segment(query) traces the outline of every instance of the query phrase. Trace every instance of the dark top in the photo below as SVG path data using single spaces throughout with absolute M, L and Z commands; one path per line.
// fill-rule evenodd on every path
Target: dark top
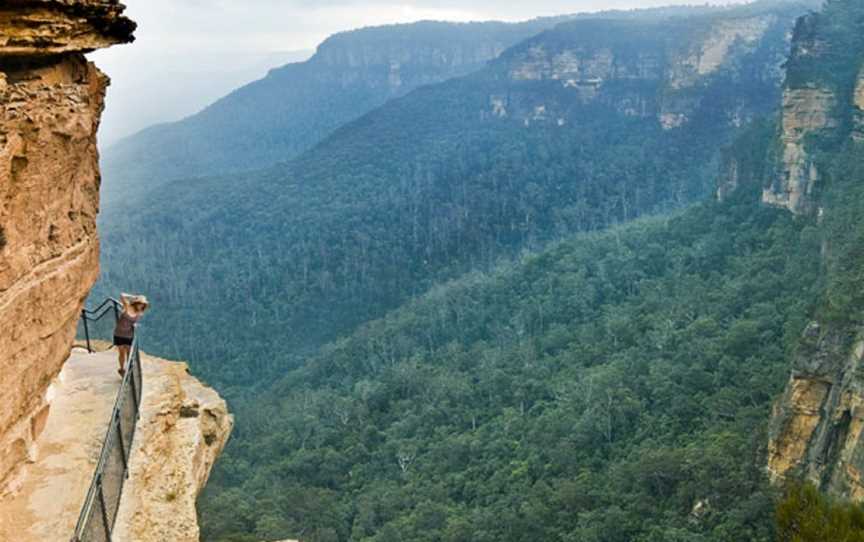
M 115 327 L 114 335 L 118 337 L 131 338 L 134 336 L 134 327 L 140 318 L 140 315 L 136 316 L 132 316 L 123 311 L 120 316 Z

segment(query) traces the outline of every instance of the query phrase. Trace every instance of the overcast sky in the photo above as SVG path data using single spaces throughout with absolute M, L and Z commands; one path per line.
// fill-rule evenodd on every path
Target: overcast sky
M 152 50 L 173 50 L 198 49 L 276 51 L 312 49 L 327 36 L 335 32 L 369 25 L 432 19 L 467 21 L 472 20 L 520 20 L 546 15 L 564 14 L 605 9 L 624 9 L 675 4 L 704 3 L 680 0 L 123 0 L 127 6 L 129 15 L 139 23 L 137 48 Z
M 239 85 L 264 75 L 267 68 L 298 58 L 297 51 L 312 51 L 324 39 L 335 32 L 373 25 L 430 19 L 458 21 L 483 20 L 522 20 L 536 17 L 608 9 L 622 9 L 693 3 L 685 0 L 122 0 L 128 7 L 127 14 L 139 23 L 135 44 L 115 47 L 89 55 L 113 80 L 101 133 L 102 144 L 109 144 L 152 123 L 179 119 L 194 112 Z M 741 3 L 734 0 L 711 3 Z M 183 85 L 183 78 L 195 84 Z

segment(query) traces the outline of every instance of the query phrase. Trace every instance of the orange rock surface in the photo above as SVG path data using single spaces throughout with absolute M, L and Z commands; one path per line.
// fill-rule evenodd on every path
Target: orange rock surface
M 82 52 L 130 40 L 134 24 L 120 16 L 123 7 L 114 0 L 14 0 L 0 5 L 0 160 L 0 484 L 21 462 L 34 458 L 34 444 L 47 416 L 46 390 L 66 359 L 83 302 L 98 274 L 98 242 L 95 223 L 98 206 L 99 175 L 96 136 L 108 79 L 83 57 Z

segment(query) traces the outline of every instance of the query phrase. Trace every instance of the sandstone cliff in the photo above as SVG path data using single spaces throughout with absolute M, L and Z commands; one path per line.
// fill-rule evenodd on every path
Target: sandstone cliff
M 824 175 L 836 158 L 845 158 L 858 151 L 851 140 L 861 140 L 861 114 L 864 101 L 864 75 L 861 64 L 864 57 L 864 5 L 854 0 L 830 0 L 823 12 L 802 18 L 796 26 L 792 53 L 789 63 L 780 129 L 776 139 L 776 154 L 762 198 L 765 203 L 784 207 L 797 214 L 818 214 L 819 223 L 832 220 L 835 202 L 820 193 Z M 770 475 L 777 482 L 791 477 L 808 480 L 829 493 L 858 501 L 864 500 L 864 337 L 854 305 L 843 309 L 842 318 L 816 318 L 805 330 L 792 361 L 792 373 L 782 397 L 777 400 L 771 420 L 767 467 Z M 837 239 L 824 235 L 823 250 L 824 281 L 830 283 L 834 274 L 848 272 L 838 268 L 836 253 L 849 251 L 836 246 Z M 821 305 L 831 306 L 830 296 L 826 293 Z
M 115 354 L 69 354 L 82 306 L 98 274 L 98 237 L 96 229 L 100 182 L 96 136 L 108 79 L 82 55 L 99 47 L 131 41 L 135 24 L 122 16 L 124 8 L 117 0 L 11 0 L 0 5 L 0 242 L 0 539 L 21 542 L 69 539 L 80 511 L 99 455 L 118 387 Z M 195 502 L 234 424 L 222 398 L 190 376 L 185 365 L 145 357 L 143 403 L 125 491 L 115 529 L 115 540 L 198 540 Z
M 824 62 L 830 48 L 818 31 L 819 15 L 813 14 L 800 19 L 795 28 L 787 78 L 784 91 L 778 139 L 779 148 L 775 173 L 763 191 L 763 203 L 784 207 L 797 214 L 813 212 L 815 192 L 820 176 L 808 144 L 809 138 L 818 137 L 839 124 L 836 114 L 837 97 L 834 89 L 818 78 L 810 74 L 810 67 Z
M 862 432 L 864 428 L 864 383 L 859 376 L 864 367 L 864 338 L 854 339 L 850 348 L 848 337 L 831 328 L 825 328 L 813 322 L 807 329 L 800 349 L 793 362 L 793 372 L 784 394 L 776 404 L 772 419 L 768 456 L 768 471 L 774 480 L 779 481 L 790 475 L 805 479 L 838 495 L 857 500 L 864 500 L 864 442 Z
M 108 79 L 83 58 L 83 52 L 115 43 L 129 42 L 135 24 L 119 15 L 123 8 L 114 0 L 15 0 L 0 6 L 0 225 L 0 482 L 20 463 L 34 454 L 33 444 L 47 414 L 46 390 L 66 359 L 82 304 L 98 273 L 98 242 L 95 223 L 98 206 L 99 173 L 95 138 Z
M 831 89 L 824 88 L 789 88 L 784 91 L 779 139 L 781 147 L 778 170 L 772 182 L 763 192 L 763 203 L 785 207 L 795 213 L 806 213 L 812 211 L 816 187 L 820 177 L 818 169 L 811 152 L 807 147 L 808 138 L 838 126 L 838 121 L 834 116 L 836 97 Z
M 668 130 L 684 127 L 696 116 L 709 114 L 730 125 L 739 126 L 764 113 L 782 81 L 781 63 L 785 60 L 788 47 L 788 31 L 800 11 L 787 8 L 746 16 L 732 12 L 726 17 L 662 21 L 647 25 L 624 21 L 576 21 L 560 25 L 509 53 L 500 60 L 502 75 L 513 83 L 506 93 L 490 95 L 487 116 L 522 120 L 527 125 L 534 123 L 566 124 L 578 121 L 578 110 L 587 106 L 597 109 L 604 107 L 625 116 L 656 119 L 659 127 Z M 740 69 L 746 62 L 748 70 Z
M 195 513 L 195 498 L 205 484 L 211 467 L 228 438 L 233 422 L 223 400 L 187 373 L 187 365 L 144 356 L 142 366 L 145 385 L 142 401 L 142 412 L 131 457 L 131 471 L 125 484 L 113 540 L 134 542 L 159 541 L 185 542 L 199 540 Z M 38 438 L 40 456 L 14 476 L 5 489 L 0 489 L 0 541 L 39 542 L 68 540 L 72 533 L 101 450 L 101 445 L 116 396 L 119 378 L 115 371 L 116 353 L 110 351 L 98 354 L 74 353 L 51 388 L 53 406 L 45 422 L 45 429 Z
M 189 375 L 185 364 L 145 357 L 145 393 L 142 403 L 143 415 L 140 421 L 133 450 L 129 482 L 126 486 L 115 532 L 115 539 L 142 542 L 197 542 L 199 538 L 196 510 L 196 499 L 206 483 L 212 467 L 227 442 L 234 422 L 225 403 L 216 392 Z
M 376 27 L 335 34 L 323 42 L 308 63 L 312 68 L 317 70 L 316 79 L 338 87 L 361 89 L 391 96 L 403 95 L 417 87 L 464 75 L 480 68 L 486 62 L 495 58 L 521 37 L 527 37 L 534 28 L 538 31 L 550 23 L 538 21 L 515 26 L 493 23 L 467 25 L 433 22 L 423 22 L 403 27 Z M 290 66 L 274 72 L 290 70 Z

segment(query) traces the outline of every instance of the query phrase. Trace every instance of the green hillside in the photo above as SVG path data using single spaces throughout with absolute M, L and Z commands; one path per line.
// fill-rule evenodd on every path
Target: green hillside
M 649 213 L 663 212 L 702 198 L 712 190 L 719 150 L 737 129 L 731 117 L 747 118 L 771 111 L 779 99 L 779 77 L 768 77 L 786 52 L 785 37 L 801 7 L 785 6 L 755 13 L 770 20 L 760 41 L 732 49 L 719 69 L 672 91 L 666 82 L 678 65 L 675 59 L 710 35 L 711 28 L 754 14 L 737 10 L 695 19 L 575 21 L 539 36 L 503 55 L 502 59 L 474 75 L 419 89 L 349 124 L 294 161 L 265 172 L 185 181 L 153 194 L 144 208 L 111 220 L 104 236 L 102 293 L 124 288 L 147 291 L 159 308 L 149 327 L 148 349 L 192 361 L 200 375 L 223 388 L 247 388 L 295 366 L 319 346 L 444 281 L 578 231 L 596 230 Z M 553 53 L 565 46 L 589 63 L 598 47 L 611 52 L 618 66 L 591 99 L 555 78 L 525 80 L 509 75 L 529 61 L 520 52 L 540 48 Z M 658 118 L 669 104 L 686 113 L 687 122 L 677 129 L 663 129 Z M 507 115 L 496 114 L 496 96 L 506 96 Z M 637 43 L 643 54 L 634 56 L 632 43 Z M 689 96 L 681 110 L 680 94 Z
M 475 273 L 447 284 L 328 347 L 261 397 L 233 403 L 241 423 L 211 482 L 201 508 L 205 540 L 257 540 L 302 535 L 308 540 L 515 541 L 525 540 L 634 541 L 770 540 L 771 497 L 762 470 L 769 406 L 787 378 L 787 352 L 795 343 L 815 298 L 819 264 L 819 234 L 812 221 L 796 221 L 784 211 L 762 208 L 751 190 L 724 204 L 704 204 L 670 217 L 643 220 L 600 234 L 582 235 L 488 273 Z
M 240 417 L 248 420 L 231 445 L 200 506 L 206 539 L 234 541 L 301 535 L 309 540 L 410 541 L 747 541 L 818 542 L 861 539 L 862 507 L 818 495 L 813 487 L 770 488 L 765 469 L 770 413 L 790 372 L 790 360 L 806 352 L 822 357 L 802 332 L 812 319 L 850 340 L 864 325 L 862 274 L 864 267 L 864 141 L 850 137 L 857 113 L 849 99 L 864 64 L 864 10 L 853 1 L 833 0 L 817 20 L 822 53 L 845 68 L 809 80 L 842 91 L 835 113 L 845 121 L 808 142 L 821 172 L 818 214 L 798 216 L 760 203 L 760 191 L 773 174 L 779 132 L 773 123 L 755 123 L 725 151 L 737 161 L 739 187 L 721 203 L 707 202 L 670 215 L 638 220 L 601 233 L 581 234 L 486 273 L 472 273 L 442 285 L 327 346 L 260 396 L 234 403 Z M 846 393 L 858 394 L 859 370 L 843 349 L 840 362 Z
M 564 17 L 539 19 L 517 24 L 493 22 L 468 24 L 429 22 L 368 28 L 334 35 L 324 42 L 310 60 L 273 69 L 265 78 L 240 88 L 197 114 L 178 122 L 153 126 L 110 147 L 102 158 L 105 181 L 103 193 L 111 211 L 141 193 L 179 178 L 264 168 L 272 164 L 290 159 L 313 146 L 342 125 L 419 86 L 439 82 L 476 71 L 507 48 L 560 22 Z
M 722 8 L 704 6 L 659 8 L 540 18 L 520 23 L 482 22 L 465 24 L 427 21 L 411 24 L 374 27 L 336 34 L 323 42 L 310 60 L 273 69 L 266 77 L 236 90 L 198 113 L 178 122 L 153 126 L 115 144 L 102 153 L 104 213 L 120 212 L 130 201 L 137 205 L 139 196 L 178 179 L 260 169 L 291 159 L 311 148 L 341 126 L 386 103 L 417 88 L 475 72 L 508 48 L 569 18 L 591 19 L 604 18 L 651 20 L 718 13 Z M 761 7 L 779 3 L 774 0 L 766 0 L 760 3 Z

